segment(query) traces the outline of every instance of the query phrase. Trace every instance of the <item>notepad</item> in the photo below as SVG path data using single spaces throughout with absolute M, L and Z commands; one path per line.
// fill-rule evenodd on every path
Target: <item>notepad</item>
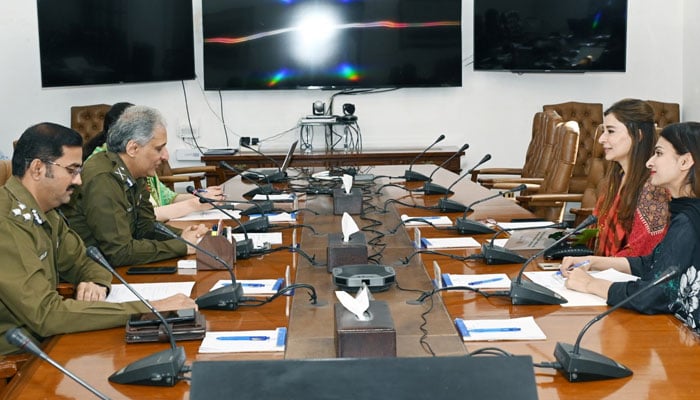
M 435 225 L 452 225 L 452 222 L 449 217 L 445 216 L 408 216 L 404 214 L 400 216 L 403 222 L 404 220 L 406 226 L 427 225 L 429 221 L 429 223 Z M 425 220 L 421 222 L 419 219 Z M 406 221 L 410 219 L 412 221 Z
M 170 282 L 148 283 L 132 283 L 131 285 L 141 296 L 150 301 L 163 299 L 170 296 L 181 293 L 189 297 L 195 282 L 192 281 L 188 282 Z M 121 284 L 113 284 L 111 288 L 110 292 L 105 301 L 115 303 L 133 301 L 140 301 L 128 288 Z
M 465 248 L 472 247 L 479 248 L 480 244 L 472 237 L 447 237 L 445 238 L 422 238 L 421 243 L 422 247 L 431 249 L 434 248 Z
M 199 353 L 228 353 L 251 352 L 276 352 L 285 350 L 287 328 L 280 327 L 274 330 L 229 331 L 207 332 L 199 348 Z
M 279 278 L 277 279 L 265 279 L 243 280 L 237 280 L 237 283 L 241 284 L 243 290 L 243 294 L 252 296 L 261 295 L 272 295 L 278 292 L 283 287 L 285 282 L 284 278 Z M 220 280 L 209 290 L 212 291 L 232 283 L 230 279 L 228 280 Z
M 290 202 L 294 200 L 296 196 L 294 193 L 270 194 L 261 194 L 259 193 L 254 196 L 252 200 L 257 201 L 261 201 L 270 200 L 274 202 Z
M 537 324 L 532 316 L 526 317 L 507 319 L 464 320 L 460 318 L 455 318 L 455 324 L 464 341 L 488 341 L 511 340 L 545 340 L 546 336 Z
M 449 274 L 447 273 L 442 275 L 442 279 L 444 286 L 466 286 L 481 289 L 509 289 L 510 287 L 511 281 L 505 273 L 487 274 Z
M 556 272 L 548 271 L 528 271 L 523 274 L 534 282 L 550 289 L 567 299 L 567 303 L 560 304 L 563 307 L 589 306 L 603 306 L 607 305 L 606 300 L 596 295 L 589 293 L 583 293 L 566 288 L 564 278 Z M 611 268 L 603 271 L 592 271 L 591 275 L 597 278 L 608 280 L 614 282 L 624 282 L 637 280 L 638 277 L 618 271 Z

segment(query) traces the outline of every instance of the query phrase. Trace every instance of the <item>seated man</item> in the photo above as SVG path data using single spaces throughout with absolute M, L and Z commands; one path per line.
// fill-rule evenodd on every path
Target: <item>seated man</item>
M 0 274 L 0 354 L 8 354 L 18 350 L 5 340 L 4 333 L 18 325 L 38 338 L 64 333 L 113 327 L 125 324 L 130 314 L 149 311 L 141 302 L 113 303 L 104 302 L 112 278 L 111 273 L 87 257 L 84 243 L 69 227 L 55 208 L 68 201 L 72 193 L 81 183 L 82 138 L 77 132 L 57 124 L 43 123 L 28 128 L 17 142 L 12 161 L 13 175 L 0 190 L 0 251 L 4 262 Z M 187 308 L 195 308 L 195 302 L 182 294 L 151 303 L 159 310 Z M 59 277 L 76 285 L 76 299 L 63 299 L 56 290 Z
M 133 106 L 126 109 L 110 129 L 107 141 L 107 151 L 96 154 L 86 161 L 82 174 L 83 186 L 73 194 L 70 203 L 62 208 L 72 228 L 80 235 L 87 245 L 97 246 L 114 266 L 145 263 L 192 254 L 195 250 L 179 240 L 165 237 L 157 233 L 154 228 L 156 220 L 147 185 L 146 178 L 154 175 L 161 162 L 168 159 L 168 152 L 166 148 L 167 135 L 163 118 L 157 110 L 143 106 Z M 184 231 L 174 228 L 170 228 L 189 242 L 197 242 L 208 230 L 202 224 L 187 227 Z

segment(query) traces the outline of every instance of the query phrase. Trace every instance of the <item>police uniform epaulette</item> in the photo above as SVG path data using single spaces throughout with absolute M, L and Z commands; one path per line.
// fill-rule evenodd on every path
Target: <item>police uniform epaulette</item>
M 24 203 L 17 201 L 14 208 L 13 207 L 11 211 L 12 215 L 23 221 L 27 222 L 33 219 L 34 222 L 38 225 L 42 225 L 44 222 L 44 220 L 36 209 L 28 209 Z
M 113 173 L 119 177 L 128 187 L 132 187 L 135 183 L 132 179 L 129 174 L 123 166 L 118 165 L 113 171 Z

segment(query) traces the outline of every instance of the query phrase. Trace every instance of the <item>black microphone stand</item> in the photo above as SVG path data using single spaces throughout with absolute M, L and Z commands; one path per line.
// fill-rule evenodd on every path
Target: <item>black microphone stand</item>
M 269 175 L 264 175 L 265 179 L 267 180 L 268 184 L 272 182 L 282 182 L 286 180 L 286 174 L 282 170 L 282 166 L 273 158 L 246 144 L 242 144 L 240 145 L 254 152 L 271 161 L 277 168 L 278 172 L 272 175 L 268 176 Z
M 242 285 L 236 281 L 232 266 L 227 263 L 220 257 L 214 253 L 207 250 L 196 244 L 192 243 L 177 235 L 160 222 L 155 222 L 155 229 L 162 234 L 180 240 L 205 254 L 223 265 L 229 273 L 231 278 L 231 284 L 222 287 L 207 293 L 198 297 L 195 301 L 200 308 L 206 309 L 229 310 L 237 310 L 243 294 Z
M 252 197 L 258 194 L 262 194 L 267 195 L 267 199 L 269 202 L 269 194 L 276 194 L 280 191 L 275 190 L 266 175 L 265 178 L 267 182 L 265 185 L 262 185 L 255 180 L 246 175 L 244 171 L 238 169 L 230 165 L 225 161 L 220 161 L 219 164 L 222 167 L 238 175 L 254 184 L 256 187 L 256 189 L 251 190 L 243 194 L 242 197 Z
M 595 317 L 585 325 L 579 334 L 574 346 L 564 343 L 558 342 L 555 348 L 554 355 L 557 361 L 561 366 L 561 371 L 570 382 L 590 381 L 625 377 L 632 375 L 632 371 L 623 365 L 601 354 L 588 350 L 580 348 L 580 343 L 584 334 L 593 324 L 632 300 L 645 291 L 676 276 L 680 272 L 680 268 L 676 266 L 671 266 L 658 278 L 648 285 L 640 289 L 614 306 Z
M 71 372 L 51 358 L 34 343 L 31 339 L 22 332 L 20 328 L 16 327 L 9 330 L 5 333 L 5 339 L 11 344 L 21 349 L 33 354 L 47 362 L 79 384 L 99 398 L 105 400 L 109 400 L 109 398 Z
M 424 184 L 423 191 L 427 194 L 445 194 L 445 196 L 438 201 L 438 208 L 444 212 L 459 212 L 468 210 L 462 204 L 448 199 L 448 196 L 453 193 L 451 189 L 460 181 L 478 167 L 491 159 L 491 154 L 486 154 L 481 160 L 449 186 L 448 188 L 444 188 L 439 185 L 428 183 Z
M 417 172 L 412 171 L 412 168 L 416 161 L 430 149 L 445 138 L 445 134 L 441 134 L 433 143 L 415 157 L 411 162 L 409 166 L 408 170 L 405 171 L 403 178 L 407 181 L 429 181 L 429 177 Z
M 562 304 L 568 301 L 557 293 L 543 286 L 530 281 L 523 281 L 522 277 L 525 269 L 532 261 L 543 254 L 549 249 L 561 243 L 598 220 L 595 216 L 591 215 L 572 231 L 563 236 L 551 245 L 539 251 L 529 258 L 523 265 L 519 271 L 517 277 L 511 282 L 510 295 L 512 304 Z
M 89 246 L 86 251 L 89 257 L 109 271 L 151 311 L 160 321 L 170 341 L 170 349 L 159 352 L 134 362 L 116 372 L 109 377 L 109 381 L 124 384 L 136 384 L 154 386 L 172 386 L 182 379 L 181 374 L 185 372 L 184 364 L 186 360 L 185 352 L 183 347 L 177 347 L 171 327 L 162 315 L 125 280 L 107 261 L 98 249 L 93 246 Z

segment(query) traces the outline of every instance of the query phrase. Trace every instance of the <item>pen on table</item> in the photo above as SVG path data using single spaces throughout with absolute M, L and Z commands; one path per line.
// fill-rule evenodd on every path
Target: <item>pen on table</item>
M 495 278 L 487 279 L 478 281 L 468 282 L 467 285 L 471 286 L 475 285 L 479 285 L 481 284 L 494 282 L 499 281 L 503 279 L 502 277 L 497 277 Z
M 270 339 L 270 337 L 268 336 L 222 336 L 215 338 L 218 340 L 222 340 L 243 341 L 265 341 Z
M 481 333 L 502 332 L 512 332 L 521 331 L 521 327 L 501 327 L 499 328 L 480 328 L 468 329 L 469 334 L 470 333 Z
M 241 283 L 241 286 L 246 287 L 263 287 L 266 285 L 262 283 Z
M 567 268 L 569 271 L 574 269 L 580 267 L 587 265 L 590 263 L 590 260 L 583 260 L 583 261 L 576 263 Z M 558 276 L 559 275 L 562 275 L 561 271 L 557 271 Z

